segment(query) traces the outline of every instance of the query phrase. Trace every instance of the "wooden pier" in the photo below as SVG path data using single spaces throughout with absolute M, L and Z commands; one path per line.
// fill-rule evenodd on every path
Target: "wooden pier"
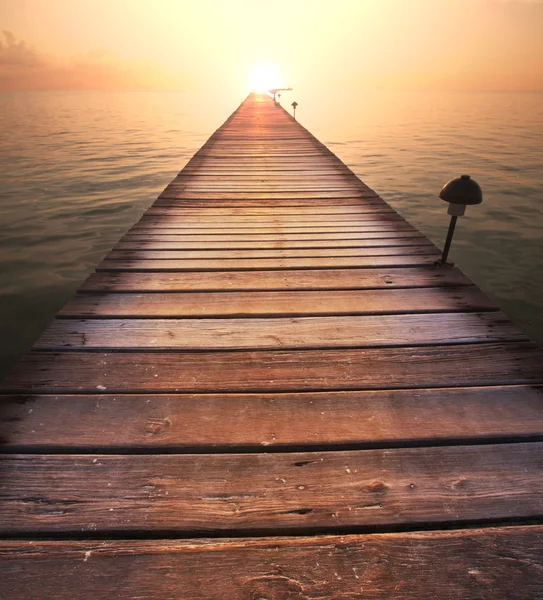
M 307 600 L 543 599 L 543 354 L 458 268 L 436 266 L 439 250 L 356 177 L 338 158 L 266 96 L 252 94 L 209 140 L 107 256 L 4 382 L 0 408 L 0 597 L 12 600 L 149 599 Z

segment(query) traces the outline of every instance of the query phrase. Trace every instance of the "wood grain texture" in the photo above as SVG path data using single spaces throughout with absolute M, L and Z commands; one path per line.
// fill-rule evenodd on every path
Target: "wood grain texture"
M 199 208 L 208 208 L 213 207 L 242 209 L 240 208 L 259 208 L 266 207 L 276 209 L 282 209 L 286 207 L 293 208 L 310 208 L 315 211 L 325 208 L 332 207 L 357 207 L 369 200 L 374 200 L 381 199 L 375 193 L 367 194 L 368 193 L 352 198 L 311 198 L 311 202 L 306 199 L 301 200 L 293 198 L 282 199 L 278 198 L 270 199 L 259 199 L 255 200 L 247 199 L 213 199 L 215 200 L 201 199 L 171 198 L 160 198 L 155 201 L 153 206 L 189 207 Z M 226 173 L 231 171 L 227 168 Z
M 182 239 L 177 235 L 177 241 L 121 241 L 114 247 L 114 251 L 141 250 L 187 250 L 209 252 L 216 250 L 234 252 L 240 250 L 259 251 L 271 249 L 283 251 L 291 249 L 299 251 L 304 250 L 314 251 L 319 250 L 358 250 L 368 248 L 388 248 L 395 247 L 429 245 L 428 241 L 419 237 L 385 237 L 380 238 L 372 237 L 367 239 L 343 240 L 336 239 L 312 240 L 284 240 L 280 238 L 265 241 L 246 239 L 240 236 L 233 240 L 215 240 L 212 236 L 202 239 L 189 237 Z
M 181 233 L 201 232 L 210 234 L 215 233 L 272 233 L 276 234 L 285 233 L 324 233 L 329 232 L 344 233 L 364 231 L 364 228 L 382 226 L 389 224 L 401 223 L 400 217 L 393 215 L 379 215 L 369 216 L 363 220 L 351 221 L 338 221 L 323 223 L 302 223 L 294 221 L 287 223 L 283 221 L 265 221 L 261 220 L 253 222 L 211 223 L 202 223 L 196 220 L 190 224 L 182 221 L 172 223 L 169 227 L 177 229 Z M 147 227 L 144 223 L 134 225 L 130 232 L 134 233 L 138 231 L 156 227 L 156 221 L 152 220 Z M 161 221 L 163 226 L 169 223 L 169 219 L 165 219 Z
M 226 452 L 236 450 L 267 451 L 284 448 L 369 447 L 426 444 L 452 444 L 504 440 L 543 439 L 542 386 L 501 386 L 429 389 L 271 394 L 193 394 L 47 395 L 39 394 L 4 396 L 0 405 L 0 437 L 2 450 L 8 452 L 23 448 L 36 452 L 53 448 L 129 452 L 142 448 L 161 450 Z
M 215 317 L 280 316 L 417 313 L 459 311 L 479 311 L 496 310 L 495 305 L 475 286 L 454 287 L 397 289 L 277 292 L 219 292 L 121 293 L 111 292 L 81 293 L 73 297 L 59 312 L 59 317 L 146 317 L 152 318 L 169 317 Z
M 314 225 L 334 223 L 351 224 L 363 223 L 374 216 L 387 215 L 398 215 L 395 211 L 384 203 L 363 207 L 355 214 L 351 213 L 346 215 L 341 213 L 325 214 L 306 213 L 294 214 L 278 214 L 274 213 L 262 214 L 248 214 L 240 211 L 236 214 L 227 214 L 213 215 L 203 211 L 198 214 L 192 214 L 183 209 L 177 209 L 172 207 L 162 208 L 149 208 L 139 223 L 158 223 L 167 221 L 185 226 L 192 224 L 211 225 L 216 224 L 223 226 L 230 223 L 236 226 L 243 224 L 253 225 L 268 224 L 282 224 L 286 225 L 301 224 Z
M 228 208 L 222 207 L 196 207 L 187 206 L 181 201 L 178 206 L 170 203 L 165 204 L 161 201 L 156 201 L 152 206 L 145 214 L 147 216 L 154 214 L 156 210 L 160 210 L 166 214 L 171 210 L 175 210 L 183 215 L 197 217 L 201 217 L 211 216 L 218 217 L 235 217 L 240 216 L 265 217 L 270 216 L 270 209 L 263 207 L 242 207 L 236 208 L 232 207 Z M 349 206 L 333 206 L 320 207 L 317 212 L 313 206 L 305 207 L 275 207 L 272 214 L 276 217 L 291 216 L 304 216 L 313 218 L 317 216 L 323 219 L 327 216 L 340 216 L 350 218 L 349 215 L 355 215 L 362 214 L 367 210 L 366 206 L 372 206 L 376 204 L 380 206 L 386 204 L 380 199 L 373 202 L 365 201 L 359 205 Z M 228 173 L 228 177 L 232 177 L 232 173 Z
M 263 250 L 259 249 L 235 250 L 161 250 L 113 250 L 107 255 L 107 260 L 197 260 L 201 259 L 212 260 L 226 259 L 230 260 L 243 259 L 326 258 L 376 256 L 400 256 L 436 253 L 435 247 L 429 243 L 421 242 L 418 238 L 414 238 L 420 245 L 360 248 L 289 249 L 271 249 Z
M 350 199 L 360 197 L 350 190 L 321 190 L 315 189 L 303 191 L 292 190 L 275 192 L 276 191 L 247 191 L 243 192 L 227 191 L 206 192 L 204 188 L 192 191 L 169 186 L 158 196 L 161 198 L 205 199 L 214 200 L 252 200 L 282 199 L 287 200 L 305 200 L 311 203 L 315 198 L 320 199 L 340 198 Z
M 195 600 L 260 600 L 389 600 L 393 599 L 412 600 L 430 599 L 451 600 L 534 600 L 543 597 L 543 572 L 540 559 L 543 551 L 543 527 L 533 526 L 377 535 L 321 536 L 232 540 L 152 541 L 80 541 L 54 542 L 0 541 L 0 589 L 6 597 L 15 600 L 40 600 L 53 597 L 59 600 L 74 600 L 74 589 L 78 598 L 111 598 L 113 593 L 118 600 L 180 598 Z
M 367 269 L 273 270 L 257 272 L 243 271 L 155 273 L 135 272 L 103 272 L 92 274 L 81 286 L 81 291 L 248 291 L 337 290 L 432 287 L 470 285 L 471 281 L 457 269 L 425 267 L 411 268 L 390 268 L 383 269 Z
M 365 228 L 358 228 L 358 231 L 350 232 L 316 232 L 296 233 L 290 234 L 283 231 L 278 232 L 277 229 L 268 230 L 267 233 L 240 230 L 232 233 L 211 233 L 207 230 L 194 230 L 181 232 L 175 229 L 159 228 L 137 232 L 130 231 L 123 237 L 123 241 L 145 240 L 152 241 L 218 241 L 225 242 L 252 241 L 256 242 L 263 241 L 270 241 L 279 245 L 284 242 L 291 241 L 308 241 L 341 240 L 346 241 L 353 240 L 357 242 L 374 239 L 382 240 L 415 238 L 419 238 L 421 234 L 402 224 L 400 229 L 393 226 L 372 227 L 370 232 Z
M 117 349 L 146 350 L 172 349 L 176 350 L 249 349 L 286 349 L 352 347 L 379 347 L 407 345 L 461 344 L 528 340 L 528 338 L 500 312 L 458 313 L 412 315 L 340 316 L 279 318 L 165 319 L 56 319 L 36 342 L 34 348 L 38 350 L 89 349 Z
M 243 270 L 304 269 L 374 268 L 391 267 L 409 267 L 423 265 L 434 266 L 438 260 L 440 255 L 438 251 L 429 245 L 423 254 L 411 255 L 407 252 L 398 256 L 365 256 L 343 257 L 307 258 L 248 259 L 198 259 L 176 260 L 143 259 L 130 261 L 126 260 L 103 260 L 96 269 L 97 272 L 106 271 L 184 271 Z
M 32 455 L 0 455 L 2 509 L 4 517 L 0 534 L 52 532 L 166 531 L 187 532 L 222 531 L 287 531 L 296 529 L 381 526 L 540 517 L 543 513 L 543 442 L 510 444 L 350 451 L 241 454 L 187 455 L 54 455 L 37 458 Z
M 471 386 L 476 385 L 543 384 L 543 353 L 530 341 L 480 345 L 476 344 L 421 347 L 284 351 L 234 351 L 182 353 L 124 352 L 29 352 L 7 376 L 1 386 L 4 391 L 67 393 L 92 392 L 124 393 L 128 380 L 132 392 L 234 392 L 303 391 Z

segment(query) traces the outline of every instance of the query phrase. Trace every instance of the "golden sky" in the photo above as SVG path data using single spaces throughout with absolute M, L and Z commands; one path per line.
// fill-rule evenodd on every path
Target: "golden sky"
M 189 89 L 246 94 L 249 74 L 256 63 L 272 63 L 280 74 L 281 83 L 316 91 L 324 84 L 342 90 L 366 88 L 472 90 L 543 90 L 543 0 L 131 0 L 0 0 L 0 91 L 47 89 Z

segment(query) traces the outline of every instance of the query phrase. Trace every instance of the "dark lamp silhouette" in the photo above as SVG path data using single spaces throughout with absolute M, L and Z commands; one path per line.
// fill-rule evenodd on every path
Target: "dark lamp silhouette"
M 441 260 L 441 264 L 445 266 L 456 225 L 457 217 L 465 215 L 466 206 L 480 204 L 483 199 L 482 190 L 478 183 L 468 175 L 462 175 L 461 177 L 451 180 L 443 187 L 438 197 L 449 203 L 448 214 L 451 215 L 451 219 Z

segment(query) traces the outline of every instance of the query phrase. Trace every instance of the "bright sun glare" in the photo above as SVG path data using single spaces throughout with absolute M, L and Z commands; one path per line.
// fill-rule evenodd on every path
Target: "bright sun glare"
M 253 67 L 249 75 L 249 85 L 251 90 L 257 92 L 263 92 L 275 88 L 280 87 L 280 77 L 277 69 L 274 65 L 268 64 L 258 64 Z

